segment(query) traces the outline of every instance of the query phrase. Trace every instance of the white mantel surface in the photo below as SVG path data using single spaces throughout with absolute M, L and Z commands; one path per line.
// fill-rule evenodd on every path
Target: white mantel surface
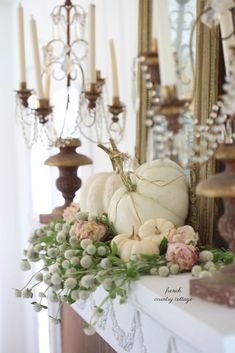
M 149 276 L 142 277 L 139 281 L 133 283 L 129 291 L 127 303 L 120 305 L 117 299 L 116 301 L 107 303 L 104 316 L 99 321 L 97 327 L 97 332 L 119 353 L 129 352 L 134 353 L 235 353 L 235 309 L 231 309 L 211 303 L 208 303 L 196 298 L 190 298 L 189 291 L 189 284 L 190 274 L 181 274 L 181 275 L 164 278 Z M 85 302 L 76 302 L 73 307 L 79 315 L 88 322 L 91 315 L 91 308 L 96 302 L 97 306 L 107 294 L 101 287 L 93 294 L 92 299 Z M 169 290 L 180 290 L 180 293 L 165 293 L 168 287 Z M 186 298 L 190 301 L 186 304 Z

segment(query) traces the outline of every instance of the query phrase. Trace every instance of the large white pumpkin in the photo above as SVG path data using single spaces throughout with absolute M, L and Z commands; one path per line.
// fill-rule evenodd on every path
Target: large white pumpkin
M 139 227 L 147 220 L 151 218 L 163 218 L 168 220 L 178 226 L 183 225 L 187 216 L 189 200 L 188 189 L 189 188 L 187 179 L 182 168 L 174 162 L 168 159 L 163 160 L 155 160 L 144 164 L 139 167 L 131 177 L 133 183 L 136 184 L 136 191 L 129 191 L 124 186 L 118 189 L 114 194 L 110 202 L 109 210 L 108 214 L 110 219 L 114 224 L 118 233 L 130 233 L 134 230 L 138 234 Z
M 112 196 L 117 189 L 121 187 L 122 184 L 120 176 L 114 172 L 101 172 L 103 173 L 98 173 L 91 176 L 86 180 L 81 189 L 80 196 L 80 200 L 79 204 L 82 212 L 88 212 L 90 217 L 96 216 L 100 215 L 105 212 L 108 212 L 110 201 Z

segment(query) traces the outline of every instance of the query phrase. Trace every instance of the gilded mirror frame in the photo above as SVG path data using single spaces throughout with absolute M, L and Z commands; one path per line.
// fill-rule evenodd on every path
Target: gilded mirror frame
M 195 84 L 194 113 L 195 117 L 201 124 L 205 123 L 213 105 L 217 101 L 219 89 L 219 36 L 218 29 L 211 31 L 199 21 L 196 27 L 196 48 L 195 71 Z M 216 172 L 216 164 L 214 158 L 205 165 L 200 166 L 196 165 L 191 168 L 190 208 L 188 222 L 200 233 L 200 239 L 202 243 L 212 244 L 214 236 L 217 231 L 216 225 L 218 217 L 218 210 L 217 201 L 213 199 L 209 199 L 197 196 L 195 190 L 198 183 Z M 137 115 L 136 146 L 136 156 L 140 163 L 145 162 L 147 139 L 147 129 L 145 125 L 145 120 L 148 104 L 148 96 L 141 72 L 139 72 L 138 79 L 138 89 L 140 100 L 139 111 Z M 139 0 L 139 20 L 138 53 L 146 52 L 150 47 L 151 37 L 153 0 Z M 197 0 L 197 17 L 201 14 L 205 5 L 205 0 Z

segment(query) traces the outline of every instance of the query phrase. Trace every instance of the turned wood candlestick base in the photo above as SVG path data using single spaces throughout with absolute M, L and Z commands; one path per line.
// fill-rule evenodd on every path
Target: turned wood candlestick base
M 48 158 L 44 163 L 49 166 L 54 166 L 58 167 L 59 171 L 59 176 L 56 182 L 57 189 L 62 192 L 63 197 L 65 201 L 64 205 L 57 207 L 53 209 L 52 214 L 44 215 L 40 215 L 40 222 L 44 224 L 48 223 L 51 219 L 56 218 L 61 218 L 63 213 L 64 209 L 71 204 L 75 196 L 76 192 L 81 186 L 81 179 L 77 175 L 77 171 L 78 167 L 86 165 L 92 164 L 92 160 L 84 155 L 76 153 L 76 148 L 81 145 L 80 139 L 71 139 L 68 144 L 63 147 L 60 147 L 60 152 L 57 154 Z
M 221 146 L 216 155 L 216 158 L 225 162 L 225 171 L 221 173 L 211 177 L 207 180 L 199 184 L 197 190 L 197 194 L 209 197 L 219 197 L 223 198 L 224 208 L 225 210 L 223 215 L 219 221 L 219 228 L 221 236 L 226 240 L 231 250 L 235 253 L 235 144 Z M 215 273 L 211 278 L 190 280 L 190 294 L 201 298 L 202 299 L 216 303 L 226 305 L 229 307 L 235 308 L 235 263 Z

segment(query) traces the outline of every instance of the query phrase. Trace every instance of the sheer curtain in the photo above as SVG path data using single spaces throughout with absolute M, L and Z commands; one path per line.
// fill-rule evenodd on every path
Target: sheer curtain
M 26 277 L 19 268 L 19 263 L 31 226 L 30 164 L 29 161 L 29 154 L 26 150 L 16 125 L 14 109 L 15 104 L 13 91 L 15 87 L 14 62 L 16 53 L 14 39 L 14 18 L 13 5 L 10 1 L 6 2 L 0 1 L 0 53 L 1 57 L 0 64 L 0 159 L 1 166 L 0 179 L 0 190 L 1 200 L 0 205 L 1 235 L 0 258 L 0 275 L 1 279 L 0 300 L 0 351 L 8 353 L 37 353 L 37 328 L 36 317 L 29 304 L 22 300 L 15 298 L 13 288 L 22 286 L 26 282 Z
M 17 51 L 15 18 L 16 0 L 0 0 L 0 124 L 0 161 L 1 165 L 0 180 L 0 193 L 1 197 L 0 208 L 1 232 L 0 261 L 0 278 L 1 282 L 0 297 L 0 352 L 11 353 L 39 353 L 39 336 L 38 314 L 33 311 L 28 301 L 15 298 L 13 288 L 19 288 L 25 284 L 29 274 L 25 274 L 18 268 L 23 249 L 27 244 L 27 239 L 34 226 L 33 221 L 35 214 L 48 212 L 55 206 L 61 203 L 61 198 L 55 188 L 54 181 L 57 175 L 57 171 L 43 165 L 49 153 L 37 147 L 30 152 L 25 147 L 21 132 L 15 121 L 15 108 L 14 91 L 17 87 Z M 111 74 L 108 47 L 108 38 L 115 39 L 120 80 L 121 99 L 128 106 L 127 121 L 127 128 L 122 148 L 126 152 L 134 154 L 135 128 L 135 113 L 132 107 L 131 95 L 132 85 L 132 61 L 137 51 L 137 32 L 138 0 L 98 0 L 92 2 L 97 4 L 97 68 L 102 69 L 103 77 L 108 78 L 109 92 L 111 88 Z M 27 51 L 27 69 L 30 87 L 34 87 L 30 40 L 28 30 L 28 20 L 31 13 L 37 18 L 41 45 L 51 38 L 51 29 L 49 16 L 53 6 L 63 3 L 63 0 L 24 0 L 26 33 Z M 112 169 L 106 156 L 93 145 L 82 139 L 83 146 L 81 151 L 92 158 L 94 162 L 93 166 L 81 168 L 80 172 L 82 179 L 94 172 Z M 87 9 L 90 0 L 80 0 L 79 2 Z M 48 347 L 44 349 L 44 353 L 50 352 Z

